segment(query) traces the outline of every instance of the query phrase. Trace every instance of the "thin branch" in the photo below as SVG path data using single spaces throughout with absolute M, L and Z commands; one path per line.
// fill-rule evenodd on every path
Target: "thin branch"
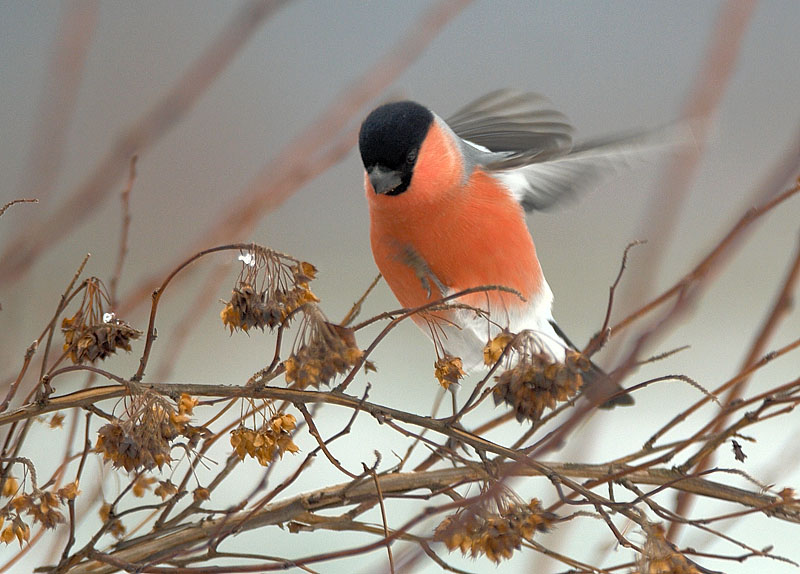
M 763 355 L 769 341 L 783 319 L 787 317 L 792 307 L 793 293 L 800 278 L 800 242 L 795 255 L 781 289 L 762 327 L 756 336 L 750 350 L 741 367 L 745 371 L 756 363 L 759 357 Z M 707 443 L 700 456 L 696 456 L 691 459 L 693 465 L 697 462 L 697 470 L 701 471 L 712 466 L 711 456 L 723 438 Z M 723 400 L 723 404 L 731 404 L 742 396 L 751 377 L 744 376 L 731 386 Z M 686 511 L 691 501 L 691 496 L 679 494 L 676 505 L 676 512 L 681 515 Z M 710 432 L 715 434 L 720 432 L 728 423 L 729 415 L 725 414 L 716 420 Z M 677 533 L 678 525 L 674 522 L 670 529 L 673 538 Z M 729 436 L 730 432 L 723 436 Z
M 0 208 L 0 218 L 4 214 L 6 210 L 12 206 L 17 204 L 28 203 L 39 203 L 39 199 L 16 199 L 8 202 Z
M 23 364 L 17 377 L 10 387 L 6 397 L 0 405 L 0 412 L 4 412 L 8 407 L 11 401 L 15 395 L 26 373 L 32 359 L 38 347 L 39 340 L 35 340 L 28 348 L 24 356 Z
M 610 320 L 614 302 L 615 293 L 622 278 L 623 274 L 627 267 L 628 258 L 630 250 L 634 247 L 645 244 L 647 240 L 637 240 L 628 244 L 625 249 L 617 276 L 612 284 L 609 288 L 609 294 L 605 317 L 601 328 L 591 339 L 582 352 L 585 356 L 590 357 L 603 347 L 609 337 L 611 332 L 609 328 Z
M 116 309 L 118 301 L 118 283 L 122 274 L 123 267 L 128 250 L 128 237 L 131 219 L 130 210 L 130 196 L 136 176 L 136 165 L 138 156 L 134 154 L 130 159 L 129 174 L 127 183 L 121 194 L 121 204 L 122 216 L 119 247 L 117 259 L 113 274 L 110 283 L 110 292 L 111 308 Z
M 369 471 L 369 473 L 373 479 L 381 513 L 384 534 L 384 538 L 386 541 L 386 545 L 391 574 L 395 573 L 394 559 L 392 554 L 391 543 L 389 537 L 389 532 L 383 495 L 377 474 L 374 469 L 367 469 L 365 465 L 365 471 Z
M 59 567 L 68 560 L 70 551 L 75 542 L 75 524 L 76 520 L 75 511 L 75 498 L 68 499 L 69 521 L 69 529 L 68 540 L 62 553 Z M 92 443 L 89 437 L 90 429 L 90 423 L 92 412 L 87 412 L 85 419 L 85 427 L 84 448 L 76 475 L 74 481 L 76 485 L 79 484 L 84 468 L 87 457 L 92 448 Z
M 319 447 L 333 466 L 347 476 L 353 479 L 359 479 L 361 476 L 352 473 L 342 466 L 340 462 L 334 457 L 326 445 L 326 441 L 323 440 L 317 429 L 311 416 L 303 403 L 295 403 L 295 407 L 301 412 L 308 426 L 309 432 L 317 442 Z
M 375 287 L 376 287 L 382 276 L 381 274 L 378 274 L 372 281 L 368 287 L 358 300 L 353 305 L 341 322 L 341 326 L 348 326 L 360 313 L 363 303 Z

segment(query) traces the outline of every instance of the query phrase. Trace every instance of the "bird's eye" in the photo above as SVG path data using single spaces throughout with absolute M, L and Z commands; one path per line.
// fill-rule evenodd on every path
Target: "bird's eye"
M 409 152 L 406 158 L 406 163 L 410 165 L 414 163 L 416 163 L 415 162 L 417 158 L 417 151 L 416 149 Z

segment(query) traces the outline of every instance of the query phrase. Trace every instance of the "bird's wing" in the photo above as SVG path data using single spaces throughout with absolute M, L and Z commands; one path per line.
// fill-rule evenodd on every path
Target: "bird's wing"
M 659 129 L 625 134 L 588 141 L 574 146 L 572 142 L 572 129 L 564 115 L 552 108 L 550 102 L 541 95 L 506 89 L 492 92 L 470 103 L 445 121 L 457 136 L 464 140 L 463 149 L 469 162 L 491 172 L 507 186 L 526 211 L 547 209 L 561 201 L 598 186 L 606 179 L 632 164 L 655 158 L 667 151 L 692 141 L 690 125 L 678 124 Z
M 468 104 L 445 121 L 456 135 L 470 143 L 477 149 L 483 147 L 494 153 L 488 154 L 484 161 L 506 169 L 548 159 L 565 154 L 572 146 L 572 129 L 564 115 L 552 109 L 549 101 L 541 95 L 505 89 L 492 92 Z
M 687 125 L 673 125 L 665 128 L 587 141 L 574 147 L 562 156 L 540 162 L 535 160 L 526 165 L 507 167 L 500 162 L 487 162 L 483 168 L 491 172 L 507 186 L 526 211 L 548 209 L 559 202 L 598 186 L 607 178 L 634 164 L 654 159 L 691 141 L 691 131 Z

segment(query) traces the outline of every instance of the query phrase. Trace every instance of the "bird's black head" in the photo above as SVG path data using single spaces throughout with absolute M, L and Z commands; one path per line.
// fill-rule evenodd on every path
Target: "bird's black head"
M 359 147 L 362 160 L 376 194 L 397 195 L 404 192 L 409 186 L 420 147 L 434 119 L 432 112 L 420 104 L 408 101 L 403 101 L 383 105 L 373 110 L 362 124 L 359 135 Z

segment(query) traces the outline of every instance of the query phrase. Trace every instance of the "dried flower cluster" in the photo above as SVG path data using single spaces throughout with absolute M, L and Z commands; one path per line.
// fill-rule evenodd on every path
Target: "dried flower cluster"
M 538 499 L 533 499 L 527 504 L 510 504 L 498 513 L 478 513 L 467 510 L 446 518 L 435 530 L 434 539 L 445 543 L 450 551 L 460 549 L 463 555 L 468 553 L 473 557 L 484 555 L 497 563 L 512 556 L 514 550 L 519 549 L 523 540 L 531 540 L 536 532 L 545 532 L 551 528 L 556 516 L 543 510 Z
M 437 360 L 434 365 L 435 369 L 435 375 L 442 387 L 448 389 L 451 384 L 458 383 L 465 375 L 463 368 L 463 364 L 460 358 L 446 354 Z
M 0 542 L 7 544 L 16 539 L 21 544 L 29 539 L 30 533 L 30 527 L 23 519 L 23 514 L 33 522 L 50 529 L 65 521 L 64 515 L 60 508 L 66 501 L 75 499 L 80 492 L 76 482 L 72 482 L 54 492 L 36 489 L 29 493 L 17 494 L 11 501 L 10 505 L 14 511 L 14 515 L 9 524 L 3 528 L 5 517 L 0 515 Z M 7 478 L 3 490 L 3 496 L 13 496 L 20 488 L 15 478 Z
M 22 519 L 18 511 L 12 516 L 4 514 L 0 514 L 0 542 L 7 545 L 16 539 L 21 547 L 24 541 L 29 540 L 30 534 L 30 528 Z M 14 497 L 19 489 L 19 484 L 16 478 L 9 476 L 4 480 L 2 491 L 2 496 L 6 498 Z M 6 525 L 6 518 L 10 518 L 10 522 Z
M 250 429 L 243 426 L 236 429 L 231 432 L 230 442 L 241 461 L 247 456 L 257 459 L 262 466 L 268 466 L 277 453 L 281 458 L 285 452 L 297 453 L 299 449 L 292 440 L 291 433 L 296 428 L 296 419 L 293 415 L 277 413 L 257 430 Z
M 193 408 L 198 401 L 185 394 L 180 397 L 177 411 L 161 396 L 151 391 L 146 391 L 135 396 L 125 411 L 124 417 L 107 424 L 99 429 L 96 449 L 104 454 L 104 460 L 111 460 L 116 468 L 122 467 L 129 472 L 136 470 L 158 468 L 171 462 L 171 442 L 179 436 L 188 437 L 190 445 L 195 445 L 203 433 L 203 429 L 188 424 Z
M 564 363 L 554 360 L 550 354 L 541 348 L 532 333 L 529 337 L 520 337 L 520 342 L 515 345 L 513 364 L 497 377 L 493 393 L 495 404 L 504 402 L 514 408 L 518 420 L 538 420 L 546 408 L 554 408 L 558 402 L 566 401 L 574 397 L 583 385 L 583 373 L 589 370 L 591 363 L 587 358 L 577 351 L 567 349 Z
M 41 524 L 46 528 L 53 528 L 58 524 L 64 521 L 64 515 L 59 509 L 61 501 L 57 495 L 48 491 L 41 491 L 33 493 L 19 495 L 12 500 L 12 506 L 20 515 L 24 512 L 31 517 L 33 521 Z
M 640 556 L 638 568 L 633 574 L 700 574 L 698 567 L 677 550 L 677 548 L 666 539 L 665 530 L 661 524 L 645 524 L 645 531 L 647 538 Z
M 363 353 L 357 346 L 353 330 L 327 321 L 319 310 L 313 309 L 305 316 L 298 343 L 292 353 L 284 362 L 286 380 L 302 388 L 309 386 L 317 387 L 321 384 L 328 384 L 336 376 L 348 372 L 361 358 Z M 366 367 L 375 370 L 371 363 L 367 363 Z
M 23 542 L 29 541 L 30 535 L 30 527 L 17 515 L 12 519 L 10 523 L 3 528 L 5 522 L 4 517 L 0 516 L 0 528 L 2 528 L 0 532 L 0 542 L 1 542 L 7 545 L 16 538 L 21 548 Z
M 298 261 L 273 251 L 259 247 L 254 247 L 254 251 L 240 257 L 244 264 L 231 297 L 220 314 L 223 324 L 233 332 L 236 328 L 246 332 L 255 327 L 261 329 L 267 327 L 271 329 L 279 325 L 295 310 L 305 304 L 320 301 L 309 289 L 309 283 L 316 275 L 316 268 L 310 263 Z
M 118 349 L 131 350 L 131 341 L 140 337 L 143 333 L 116 317 L 114 313 L 106 312 L 105 308 L 111 303 L 101 279 L 90 277 L 83 283 L 84 295 L 81 305 L 74 315 L 62 319 L 62 330 L 65 339 L 63 350 L 74 364 L 93 363 L 98 359 L 102 360 L 115 353 Z

